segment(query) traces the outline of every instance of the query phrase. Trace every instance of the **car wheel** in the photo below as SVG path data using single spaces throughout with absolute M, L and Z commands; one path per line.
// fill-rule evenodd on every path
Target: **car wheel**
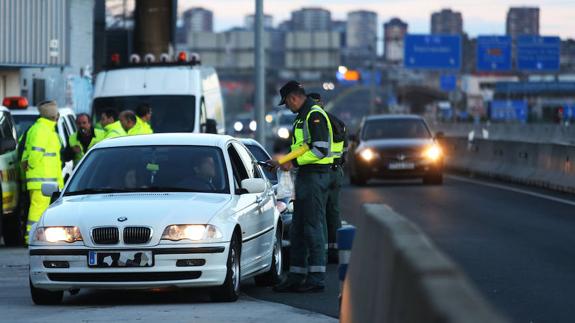
M 355 176 L 353 171 L 351 171 L 350 174 L 350 182 L 352 185 L 359 186 L 363 186 L 367 183 L 367 179 L 366 178 L 359 175 L 360 174 L 355 174 Z
M 240 290 L 241 268 L 240 264 L 241 254 L 241 248 L 238 236 L 235 234 L 232 238 L 230 245 L 227 263 L 227 273 L 223 285 L 214 290 L 211 295 L 212 300 L 220 302 L 232 302 L 237 300 L 239 296 Z
M 34 287 L 30 279 L 29 281 L 30 290 L 33 302 L 37 305 L 56 305 L 62 302 L 64 291 L 51 291 Z
M 442 185 L 443 181 L 443 174 L 441 173 L 437 173 L 439 174 L 434 174 L 428 175 L 423 178 L 423 184 L 428 185 Z
M 276 232 L 274 244 L 273 249 L 272 261 L 271 266 L 269 271 L 260 275 L 254 277 L 255 283 L 258 286 L 270 286 L 279 283 L 283 270 L 283 256 L 282 241 L 281 228 L 279 225 Z

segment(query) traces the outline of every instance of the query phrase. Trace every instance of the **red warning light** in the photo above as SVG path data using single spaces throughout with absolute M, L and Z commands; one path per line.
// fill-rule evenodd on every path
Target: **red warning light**
M 180 62 L 186 62 L 187 60 L 187 56 L 186 52 L 181 51 L 178 55 L 177 61 Z
M 111 62 L 116 65 L 119 65 L 120 63 L 120 55 L 119 53 L 115 53 L 111 55 Z

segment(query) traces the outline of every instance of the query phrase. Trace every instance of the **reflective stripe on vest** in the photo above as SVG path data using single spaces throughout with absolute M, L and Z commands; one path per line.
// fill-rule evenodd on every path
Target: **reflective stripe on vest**
M 311 150 L 298 157 L 297 161 L 299 165 L 318 164 L 329 164 L 333 163 L 333 159 L 331 151 L 333 138 L 333 131 L 328 117 L 324 110 L 317 106 L 312 106 L 312 107 L 306 116 L 305 121 L 297 119 L 294 123 L 294 133 L 292 141 L 291 150 L 293 151 L 305 143 L 311 146 Z M 328 142 L 311 142 L 311 138 L 308 125 L 309 118 L 313 112 L 321 113 L 327 122 L 329 137 Z M 327 155 L 324 155 L 318 148 L 327 148 Z M 297 127 L 301 124 L 301 129 Z

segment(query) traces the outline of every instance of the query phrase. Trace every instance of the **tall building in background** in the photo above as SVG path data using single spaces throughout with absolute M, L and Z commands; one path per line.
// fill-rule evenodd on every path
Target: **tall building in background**
M 200 7 L 197 7 L 186 10 L 183 14 L 183 19 L 184 29 L 186 33 L 195 32 L 213 32 L 213 12 L 209 10 Z
M 506 25 L 506 34 L 514 39 L 520 35 L 539 35 L 539 19 L 540 9 L 536 7 L 513 7 L 509 9 L 507 14 Z
M 384 57 L 385 61 L 392 63 L 403 63 L 404 47 L 404 40 L 405 36 L 408 32 L 408 24 L 400 19 L 398 18 L 393 18 L 384 24 Z
M 347 45 L 346 41 L 347 25 L 347 21 L 343 20 L 335 20 L 333 21 L 332 22 L 332 28 L 331 30 L 340 34 L 340 44 L 341 48 L 345 48 Z
M 345 56 L 346 56 L 345 64 L 354 67 L 365 67 L 377 54 L 377 15 L 375 12 L 362 10 L 358 11 L 349 12 L 347 16 L 347 20 L 346 43 L 347 47 Z
M 459 35 L 463 33 L 463 20 L 461 12 L 452 11 L 451 9 L 444 9 L 440 11 L 432 13 L 431 18 L 431 33 L 436 34 Z
M 291 31 L 330 31 L 332 26 L 331 13 L 330 11 L 320 8 L 303 8 L 299 10 L 291 12 Z
M 244 26 L 246 30 L 248 30 L 253 31 L 255 27 L 255 16 L 252 14 L 248 15 L 246 15 L 244 19 Z M 272 29 L 273 27 L 273 16 L 265 14 L 264 17 L 263 21 L 264 25 L 264 29 Z

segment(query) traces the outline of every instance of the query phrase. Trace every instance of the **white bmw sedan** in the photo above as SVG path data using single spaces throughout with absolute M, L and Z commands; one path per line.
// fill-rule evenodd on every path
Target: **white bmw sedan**
M 30 288 L 33 301 L 37 304 L 53 304 L 61 302 L 64 291 L 84 288 L 103 289 L 140 289 L 166 287 L 210 287 L 212 299 L 220 301 L 235 301 L 240 293 L 240 280 L 253 276 L 260 285 L 276 283 L 281 275 L 281 243 L 282 223 L 276 208 L 273 190 L 256 161 L 243 144 L 229 136 L 197 134 L 157 134 L 109 139 L 95 146 L 83 159 L 62 192 L 51 193 L 58 188 L 45 184 L 42 188 L 44 195 L 52 195 L 54 202 L 46 211 L 33 230 L 29 247 L 30 263 Z

